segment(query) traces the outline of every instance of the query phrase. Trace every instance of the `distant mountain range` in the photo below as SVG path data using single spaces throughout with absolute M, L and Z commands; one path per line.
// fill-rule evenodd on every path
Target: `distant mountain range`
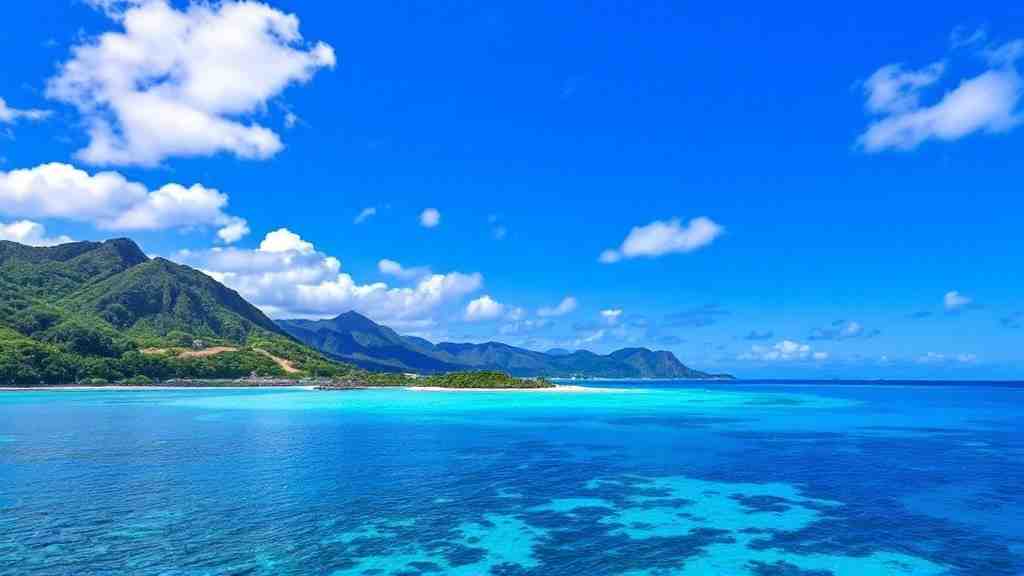
M 474 370 L 498 370 L 522 377 L 659 378 L 695 379 L 728 378 L 732 376 L 710 374 L 687 368 L 671 352 L 650 350 L 643 348 L 625 348 L 605 356 L 582 350 L 573 352 L 561 349 L 538 352 L 495 342 L 479 344 L 461 343 L 433 343 L 421 338 L 400 335 L 392 329 L 378 324 L 357 312 L 347 312 L 332 319 L 320 320 L 280 320 L 277 325 L 294 337 L 333 358 L 354 364 L 368 370 L 386 372 L 441 373 Z

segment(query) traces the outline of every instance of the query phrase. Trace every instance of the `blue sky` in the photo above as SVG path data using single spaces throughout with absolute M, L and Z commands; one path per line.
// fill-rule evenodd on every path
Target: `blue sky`
M 691 366 L 748 376 L 1024 378 L 1024 281 L 1022 277 L 1021 110 L 1024 7 L 999 2 L 920 9 L 890 3 L 745 12 L 712 6 L 521 2 L 504 5 L 285 1 L 263 4 L 49 0 L 8 6 L 2 28 L 6 52 L 0 93 L 0 236 L 35 244 L 130 235 L 147 250 L 206 270 L 275 316 L 329 316 L 354 308 L 400 330 L 436 340 L 498 340 L 539 349 L 583 347 L 603 352 L 634 344 L 672 350 Z

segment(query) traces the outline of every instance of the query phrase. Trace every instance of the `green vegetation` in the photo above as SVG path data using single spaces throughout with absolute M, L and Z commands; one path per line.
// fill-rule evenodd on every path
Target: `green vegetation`
M 477 372 L 462 372 L 426 377 L 419 377 L 393 373 L 363 373 L 340 378 L 330 383 L 322 384 L 320 388 L 326 390 L 345 390 L 359 388 L 388 387 L 426 387 L 460 389 L 530 389 L 553 388 L 554 384 L 544 379 L 519 379 L 502 372 L 481 371 Z
M 553 388 L 554 384 L 544 378 L 530 379 L 520 379 L 501 372 L 484 371 L 480 372 L 462 372 L 439 375 L 413 380 L 412 386 L 467 389 L 472 388 L 497 389 L 528 389 Z
M 0 384 L 25 386 L 82 383 L 155 383 L 170 379 L 230 379 L 256 376 L 295 379 L 309 377 L 334 378 L 363 374 L 351 365 L 335 362 L 286 335 L 266 316 L 236 293 L 201 272 L 158 258 L 150 261 L 132 241 L 121 239 L 101 243 L 81 242 L 40 249 L 0 240 Z

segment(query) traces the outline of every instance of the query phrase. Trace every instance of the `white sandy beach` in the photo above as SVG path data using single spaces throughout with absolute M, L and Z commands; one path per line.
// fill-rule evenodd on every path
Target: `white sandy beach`
M 551 393 L 602 393 L 629 392 L 629 390 L 609 388 L 587 387 L 575 385 L 556 385 L 555 387 L 549 388 L 456 388 L 425 386 L 419 387 L 414 386 L 410 387 L 403 387 L 403 389 L 413 391 L 436 392 L 528 392 Z

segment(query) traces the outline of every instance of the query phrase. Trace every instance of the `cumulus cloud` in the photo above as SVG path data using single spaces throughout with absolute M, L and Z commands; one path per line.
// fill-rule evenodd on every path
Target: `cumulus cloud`
M 378 262 L 378 270 L 383 274 L 406 280 L 412 280 L 422 278 L 431 275 L 431 270 L 426 267 L 414 267 L 408 268 L 404 267 L 398 262 L 387 259 L 383 259 Z
M 340 260 L 317 250 L 314 245 L 288 229 L 283 228 L 267 234 L 258 249 L 216 248 L 199 252 L 184 251 L 177 253 L 176 259 L 200 269 L 239 292 L 244 297 L 274 317 L 329 317 L 348 310 L 356 310 L 376 320 L 394 327 L 423 326 L 433 322 L 432 316 L 440 308 L 480 289 L 484 278 L 478 273 L 468 274 L 454 272 L 424 276 L 408 287 L 394 287 L 384 283 L 359 284 L 349 274 L 342 272 Z
M 578 306 L 578 302 L 573 296 L 566 296 L 557 306 L 551 307 L 542 307 L 537 311 L 537 315 L 541 317 L 557 317 L 566 315 L 576 310 Z
M 247 222 L 243 219 L 235 217 L 231 219 L 229 223 L 217 231 L 218 238 L 225 244 L 231 244 L 236 242 L 246 236 L 251 232 Z
M 432 228 L 436 227 L 440 224 L 441 216 L 440 212 L 436 209 L 432 208 L 428 208 L 423 210 L 419 218 L 421 226 L 428 228 Z
M 606 250 L 599 257 L 600 262 L 608 264 L 627 259 L 642 257 L 652 258 L 672 253 L 688 253 L 709 245 L 724 232 L 724 228 L 707 217 L 699 217 L 691 220 L 684 226 L 679 218 L 668 221 L 655 221 L 647 225 L 633 228 L 619 248 Z
M 783 340 L 772 346 L 753 345 L 750 351 L 739 356 L 740 360 L 748 360 L 770 362 L 782 362 L 812 360 L 819 361 L 826 360 L 828 356 L 827 352 L 814 351 L 810 345 L 790 340 Z
M 946 293 L 943 299 L 944 307 L 947 312 L 957 312 L 969 306 L 973 303 L 973 299 L 966 296 L 955 290 Z
M 46 118 L 52 115 L 50 111 L 38 109 L 19 109 L 10 107 L 4 99 L 0 97 L 0 124 L 12 124 L 20 120 L 38 121 Z
M 1024 52 L 1024 41 L 1018 40 L 984 52 L 989 65 L 985 71 L 975 76 L 962 79 L 957 87 L 947 92 L 933 105 L 921 105 L 922 92 L 940 81 L 947 68 L 945 62 L 937 62 L 918 70 L 908 70 L 898 64 L 890 64 L 879 69 L 864 83 L 865 107 L 875 118 L 858 140 L 858 145 L 868 153 L 892 149 L 909 150 L 928 140 L 953 141 L 977 132 L 996 133 L 1008 131 L 1020 123 L 1019 104 L 1024 88 L 1016 63 Z
M 469 302 L 466 307 L 464 316 L 467 321 L 473 322 L 487 320 L 492 320 L 500 317 L 505 314 L 505 306 L 491 298 L 490 295 L 484 295 Z
M 189 229 L 199 227 L 219 227 L 218 237 L 227 244 L 236 241 L 249 232 L 246 221 L 225 212 L 229 200 L 227 195 L 197 183 L 187 187 L 172 182 L 150 192 L 143 184 L 129 181 L 117 172 L 100 172 L 91 174 L 67 164 L 51 163 L 32 168 L 0 172 L 0 213 L 27 218 L 49 218 L 91 223 L 101 229 L 126 231 L 141 230 Z
M 315 248 L 313 244 L 304 240 L 297 234 L 285 228 L 281 228 L 267 234 L 261 242 L 259 247 L 259 251 L 267 253 L 282 253 L 286 254 L 295 253 L 302 255 L 314 254 Z
M 354 220 L 354 224 L 360 224 L 364 222 L 370 218 L 376 215 L 378 211 L 376 207 L 367 207 L 362 210 L 356 217 Z
M 7 240 L 33 246 L 50 246 L 74 241 L 69 237 L 64 235 L 53 237 L 47 236 L 45 227 L 39 223 L 27 220 L 14 221 L 16 222 L 6 223 L 0 222 L 0 240 Z
M 299 32 L 299 19 L 258 2 L 191 3 L 180 11 L 165 0 L 119 2 L 112 0 L 92 0 L 105 10 L 121 28 L 72 47 L 72 56 L 48 83 L 47 96 L 77 107 L 88 128 L 90 143 L 76 154 L 79 159 L 92 164 L 153 166 L 170 157 L 206 156 L 224 152 L 248 159 L 263 159 L 275 155 L 283 146 L 278 134 L 250 119 L 292 84 L 308 82 L 319 69 L 336 65 L 334 51 L 327 43 L 307 44 Z

